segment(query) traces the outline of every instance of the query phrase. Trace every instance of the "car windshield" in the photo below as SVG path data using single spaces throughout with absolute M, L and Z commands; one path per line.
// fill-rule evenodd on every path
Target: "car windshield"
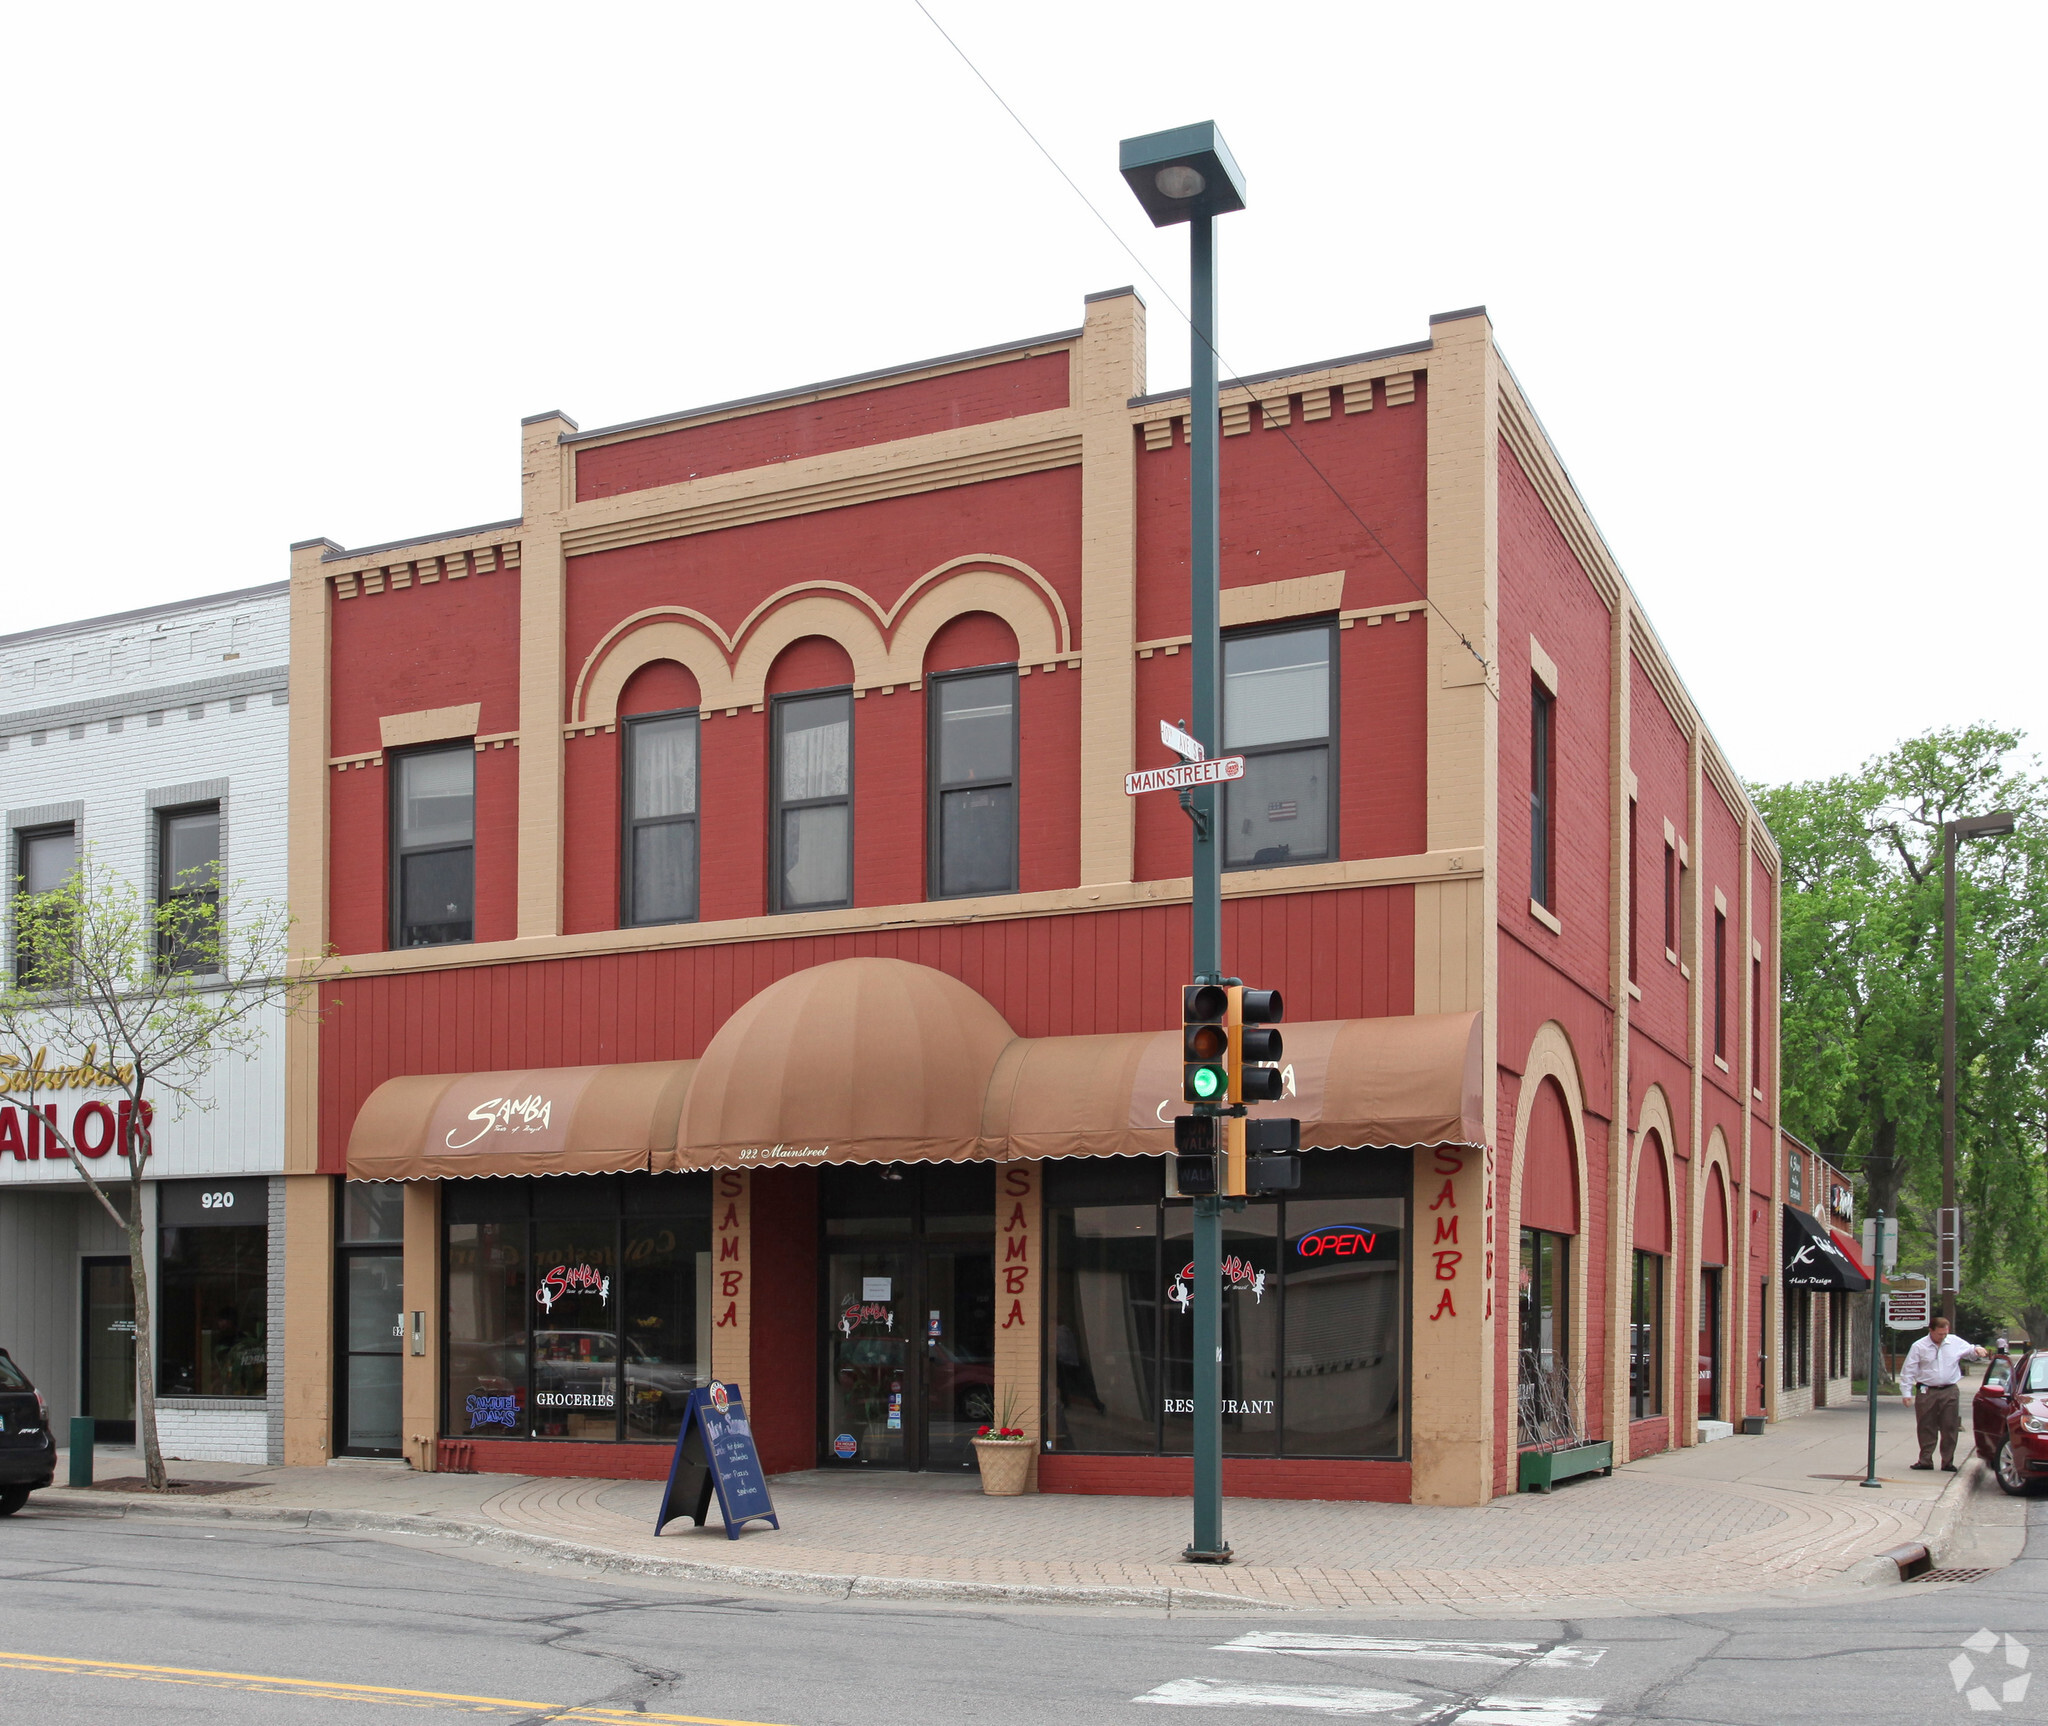
M 32 1388 L 29 1381 L 6 1355 L 0 1353 L 0 1389 L 27 1391 Z
M 2023 1389 L 2029 1393 L 2048 1392 L 2048 1353 L 2037 1352 L 2028 1358 Z

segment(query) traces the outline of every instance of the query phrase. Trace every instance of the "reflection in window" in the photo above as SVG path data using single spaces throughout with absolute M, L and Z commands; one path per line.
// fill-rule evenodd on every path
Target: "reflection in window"
M 582 1176 L 461 1185 L 446 1202 L 447 1307 L 446 1431 L 457 1436 L 673 1441 L 689 1394 L 708 1374 L 711 1264 L 708 1182 L 699 1176 Z
M 931 683 L 930 709 L 935 741 L 932 751 L 932 897 L 1010 892 L 1016 888 L 1016 676 L 1013 667 L 997 671 L 936 678 Z
M 467 742 L 457 746 L 398 757 L 394 789 L 394 941 L 401 948 L 472 940 L 474 923 L 474 747 Z
M 1406 1295 L 1400 1249 L 1406 1201 L 1399 1197 L 1313 1197 L 1285 1201 L 1255 1200 L 1225 1219 L 1223 1301 L 1223 1421 L 1226 1451 L 1242 1455 L 1391 1456 L 1401 1455 Z M 1146 1176 L 1079 1169 L 1054 1180 L 1047 1197 L 1052 1332 L 1047 1367 L 1048 1438 L 1059 1451 L 1135 1454 L 1187 1453 L 1191 1445 L 1193 1296 L 1190 1207 L 1178 1201 L 1134 1202 Z
M 1518 1389 L 1519 1443 L 1527 1445 L 1558 1442 L 1571 1436 L 1574 1421 L 1569 1373 L 1568 1322 L 1570 1237 L 1527 1227 L 1521 1231 L 1519 1277 L 1519 1366 Z
M 50 897 L 70 881 L 79 864 L 77 831 L 69 825 L 40 831 L 23 831 L 17 835 L 17 875 L 14 923 L 16 979 L 22 987 L 60 987 L 70 975 L 68 918 L 59 901 Z
M 1307 628 L 1229 637 L 1224 642 L 1224 752 L 1246 756 L 1245 777 L 1225 785 L 1225 864 L 1230 867 L 1257 867 L 1320 860 L 1334 855 L 1331 791 L 1332 723 L 1332 627 L 1321 624 Z
M 266 1388 L 267 1281 L 267 1227 L 255 1226 L 164 1227 L 159 1236 L 159 1382 L 163 1394 L 187 1396 L 262 1397 Z
M 198 808 L 161 811 L 158 817 L 158 939 L 162 964 L 169 969 L 188 972 L 218 970 L 220 963 L 219 901 L 220 897 L 220 815 L 218 803 Z
M 671 714 L 626 722 L 626 833 L 624 851 L 624 923 L 636 925 L 689 921 L 698 914 L 698 718 L 693 714 Z
M 1631 1292 L 1630 1372 L 1631 1418 L 1640 1420 L 1663 1413 L 1662 1394 L 1663 1328 L 1663 1284 L 1664 1262 L 1662 1255 L 1638 1250 L 1634 1253 Z
M 850 692 L 777 699 L 775 706 L 775 785 L 776 909 L 785 911 L 843 906 L 851 903 L 852 849 L 850 789 L 852 712 Z

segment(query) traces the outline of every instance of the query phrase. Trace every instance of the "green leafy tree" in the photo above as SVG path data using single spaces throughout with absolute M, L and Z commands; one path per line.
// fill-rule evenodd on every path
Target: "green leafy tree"
M 2048 1309 L 2048 1239 L 2041 1225 L 2048 1129 L 2048 786 L 2037 761 L 2020 759 L 2021 732 L 1980 725 L 1931 731 L 1835 778 L 1754 789 L 1756 800 L 1784 855 L 1782 1089 L 1785 1124 L 1861 1180 L 1865 1205 L 1903 1218 L 1907 1251 L 1927 1244 L 1940 1190 L 1943 871 L 1943 822 L 2004 807 L 2019 816 L 2014 835 L 1964 844 L 1958 852 L 1958 1190 L 1968 1218 L 1964 1274 L 1974 1284 L 2009 1272 L 2022 1305 Z
M 62 884 L 12 900 L 12 964 L 0 982 L 0 1099 L 37 1109 L 48 1091 L 118 1092 L 114 1147 L 75 1144 L 69 1111 L 51 1109 L 42 1123 L 43 1156 L 64 1158 L 127 1238 L 134 1299 L 138 1436 L 150 1487 L 160 1491 L 168 1484 L 157 1433 L 149 1276 L 144 1247 L 142 1195 L 155 1114 L 211 1107 L 206 1075 L 218 1062 L 248 1058 L 273 1028 L 276 1007 L 293 1014 L 314 1011 L 314 961 L 290 960 L 288 918 L 280 905 L 242 899 L 219 883 L 215 869 L 189 872 L 163 899 L 151 899 L 87 850 Z

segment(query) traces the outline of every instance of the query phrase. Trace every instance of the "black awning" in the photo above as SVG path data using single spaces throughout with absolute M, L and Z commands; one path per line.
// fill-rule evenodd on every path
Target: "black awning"
M 1783 1210 L 1782 1241 L 1785 1285 L 1790 1288 L 1836 1292 L 1860 1292 L 1870 1287 L 1868 1278 L 1853 1264 L 1832 1237 L 1823 1220 L 1787 1205 Z

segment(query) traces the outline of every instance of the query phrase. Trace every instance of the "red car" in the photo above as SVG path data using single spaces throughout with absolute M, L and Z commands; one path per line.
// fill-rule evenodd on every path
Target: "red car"
M 2020 1496 L 2048 1481 L 2048 1350 L 2037 1348 L 2013 1358 L 1999 1356 L 1988 1363 L 1984 1382 L 1973 1400 L 1973 1429 L 1976 1451 L 1992 1469 L 2003 1491 Z

